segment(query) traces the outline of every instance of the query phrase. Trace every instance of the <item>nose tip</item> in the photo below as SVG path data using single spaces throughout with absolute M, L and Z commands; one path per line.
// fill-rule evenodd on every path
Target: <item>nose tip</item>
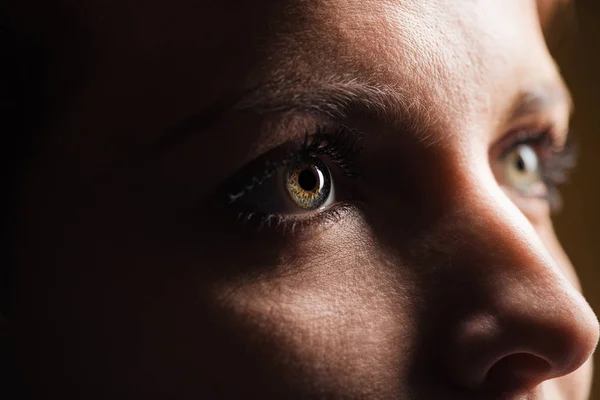
M 505 388 L 509 387 L 531 389 L 537 386 L 544 381 L 567 375 L 577 370 L 590 358 L 596 347 L 598 340 L 599 328 L 597 319 L 587 305 L 569 315 L 573 319 L 558 315 L 546 321 L 532 320 L 531 325 L 523 324 L 521 330 L 522 336 L 518 337 L 519 329 L 511 334 L 504 333 L 507 338 L 495 356 L 492 351 L 487 362 L 488 367 L 484 379 L 485 385 Z
M 462 385 L 472 388 L 495 387 L 521 389 L 532 389 L 546 380 L 566 375 L 578 369 L 590 358 L 597 345 L 600 331 L 598 321 L 594 313 L 578 292 L 571 296 L 559 296 L 537 304 L 514 304 L 497 315 L 486 315 L 474 317 L 460 325 L 455 336 L 455 372 Z

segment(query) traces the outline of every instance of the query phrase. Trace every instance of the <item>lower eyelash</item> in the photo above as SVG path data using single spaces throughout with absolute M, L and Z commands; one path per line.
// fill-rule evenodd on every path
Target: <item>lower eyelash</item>
M 348 203 L 338 203 L 326 209 L 310 214 L 285 216 L 278 214 L 263 214 L 255 212 L 242 212 L 238 213 L 238 221 L 245 223 L 250 223 L 260 231 L 266 229 L 274 229 L 279 233 L 285 235 L 293 235 L 311 229 L 319 229 L 326 228 L 330 224 L 338 223 L 349 213 L 356 211 L 356 207 Z

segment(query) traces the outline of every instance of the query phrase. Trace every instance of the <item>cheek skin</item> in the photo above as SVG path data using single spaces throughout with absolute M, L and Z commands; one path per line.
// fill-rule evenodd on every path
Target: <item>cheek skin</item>
M 365 232 L 357 222 L 347 223 L 341 222 L 315 235 L 298 234 L 303 237 L 289 249 L 293 257 L 282 257 L 283 263 L 265 278 L 249 282 L 244 279 L 237 279 L 212 286 L 207 295 L 216 315 L 225 316 L 225 336 L 233 339 L 228 343 L 214 344 L 218 346 L 228 346 L 232 343 L 239 343 L 263 360 L 254 368 L 272 368 L 289 389 L 275 389 L 311 395 L 331 395 L 350 398 L 375 396 L 385 393 L 400 393 L 402 385 L 398 378 L 406 375 L 409 347 L 415 333 L 411 321 L 411 287 L 409 278 L 400 283 L 396 273 L 382 271 L 372 246 L 360 238 L 370 237 L 356 232 Z M 203 328 L 197 321 L 186 318 L 188 312 L 169 316 L 165 311 L 182 304 L 191 304 L 186 298 L 195 298 L 196 286 L 192 277 L 179 282 L 164 298 L 159 310 L 150 310 L 146 315 L 146 332 L 154 332 L 157 325 L 176 326 L 175 331 L 185 331 L 193 337 L 193 332 Z M 160 364 L 167 363 L 177 369 L 184 364 L 178 362 L 178 351 L 171 349 L 158 357 L 164 357 Z M 150 352 L 163 342 L 174 343 L 175 338 L 146 336 L 144 342 Z M 226 374 L 212 372 L 218 385 Z

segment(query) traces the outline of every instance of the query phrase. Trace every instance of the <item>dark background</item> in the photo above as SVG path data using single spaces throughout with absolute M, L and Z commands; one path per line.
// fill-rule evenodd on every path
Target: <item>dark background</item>
M 575 99 L 575 112 L 572 125 L 573 133 L 577 139 L 580 155 L 577 169 L 573 173 L 568 184 L 563 187 L 564 208 L 555 218 L 555 225 L 558 236 L 575 266 L 582 282 L 584 293 L 596 313 L 600 316 L 600 0 L 575 0 L 575 4 L 558 14 L 554 31 L 548 34 L 550 46 Z M 594 384 L 591 399 L 600 400 L 600 353 L 596 352 Z

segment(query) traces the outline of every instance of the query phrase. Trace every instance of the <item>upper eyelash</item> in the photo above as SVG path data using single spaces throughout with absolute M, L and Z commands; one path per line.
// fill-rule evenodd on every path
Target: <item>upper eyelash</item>
M 316 132 L 309 137 L 313 140 L 308 144 L 309 136 L 305 135 L 305 140 L 301 150 L 301 155 L 314 155 L 318 154 L 328 156 L 347 176 L 358 179 L 359 175 L 355 165 L 356 160 L 363 147 L 357 147 L 358 140 L 362 137 L 362 134 L 345 126 L 341 126 L 333 133 L 328 133 L 326 126 L 318 126 Z
M 553 151 L 551 155 L 544 163 L 542 170 L 542 178 L 548 189 L 548 194 L 547 199 L 552 213 L 558 213 L 562 207 L 562 197 L 558 189 L 558 186 L 568 181 L 570 172 L 576 165 L 578 154 L 576 143 L 571 138 L 562 149 Z
M 276 161 L 266 160 L 264 168 L 262 172 L 250 178 L 236 189 L 228 192 L 228 204 L 234 203 L 251 192 L 257 187 L 273 177 L 279 168 L 282 168 L 307 156 L 326 155 L 343 173 L 352 178 L 359 177 L 355 164 L 356 159 L 362 148 L 357 146 L 357 142 L 361 138 L 361 134 L 347 127 L 343 126 L 339 127 L 335 132 L 329 133 L 327 126 L 318 126 L 313 134 L 306 133 L 304 141 L 298 150 L 292 152 L 282 160 Z
M 543 176 L 544 180 L 556 186 L 566 182 L 568 180 L 569 172 L 577 165 L 578 149 L 576 142 L 570 138 L 562 149 L 553 151 L 550 157 L 546 160 L 543 172 Z

